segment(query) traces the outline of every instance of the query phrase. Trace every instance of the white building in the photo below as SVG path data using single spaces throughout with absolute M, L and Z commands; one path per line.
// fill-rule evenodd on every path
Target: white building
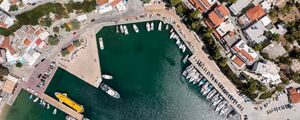
M 14 18 L 5 13 L 1 11 L 0 12 L 0 27 L 3 28 L 7 28 L 11 27 L 14 23 Z
M 125 11 L 126 9 L 126 5 L 125 7 L 124 1 L 120 0 L 97 0 L 98 8 L 99 13 L 102 14 L 112 11 L 115 7 L 117 11 Z
M 228 19 L 224 22 L 222 22 L 220 26 L 216 28 L 216 30 L 221 37 L 223 36 L 230 31 L 234 31 L 235 27 L 234 23 L 233 25 L 230 19 Z
M 277 65 L 270 61 L 262 61 L 264 62 L 259 62 L 255 64 L 254 64 L 253 68 L 253 72 L 260 75 L 264 78 L 261 82 L 264 84 L 269 84 L 276 85 L 280 83 L 281 83 L 279 72 L 280 72 L 280 68 Z
M 267 39 L 264 35 L 264 32 L 268 30 L 272 27 L 272 23 L 269 17 L 268 16 L 264 16 L 264 17 L 244 30 L 244 32 L 246 36 L 251 42 L 260 43 Z
M 77 21 L 82 22 L 86 20 L 87 19 L 87 15 L 85 14 L 81 15 L 76 17 Z

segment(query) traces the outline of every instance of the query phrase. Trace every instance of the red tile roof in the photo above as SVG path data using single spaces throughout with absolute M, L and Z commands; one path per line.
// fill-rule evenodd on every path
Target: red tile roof
M 241 67 L 245 64 L 244 63 L 239 57 L 235 56 L 234 60 L 233 58 L 234 63 L 240 67 Z
M 206 0 L 189 0 L 190 3 L 195 7 L 202 13 L 211 8 L 212 4 L 211 4 Z
M 42 41 L 39 37 L 35 42 L 38 46 Z
M 298 93 L 296 88 L 289 88 L 288 90 L 289 94 L 289 98 L 290 102 L 294 104 L 299 103 L 300 103 L 300 93 L 299 91 Z
M 220 4 L 220 5 L 216 7 L 213 11 L 208 14 L 208 16 L 212 24 L 212 26 L 216 27 L 220 25 L 221 23 L 225 21 L 226 17 L 229 15 L 229 11 L 224 4 Z
M 117 5 L 117 4 L 121 2 L 121 0 L 115 0 L 111 2 L 111 6 L 113 6 L 113 7 Z
M 101 6 L 102 5 L 109 2 L 107 1 L 109 0 L 96 0 L 97 4 Z
M 250 61 L 253 61 L 254 59 L 248 52 L 243 49 L 240 49 L 236 46 L 233 47 L 233 48 L 235 51 L 240 53 L 244 56 Z
M 260 4 L 258 4 L 258 5 L 254 7 L 249 9 L 246 13 L 246 15 L 250 21 L 253 21 L 258 19 L 262 17 L 266 14 L 264 10 Z
M 0 22 L 0 27 L 2 28 L 6 28 L 7 26 L 8 25 L 3 22 Z
M 15 54 L 15 53 L 14 49 L 10 46 L 10 38 L 9 37 L 5 37 L 3 42 L 2 43 L 1 45 L 0 43 L 0 48 L 7 49 L 8 49 L 11 55 Z
M 29 46 L 30 45 L 32 41 L 30 39 L 26 38 L 25 39 L 24 41 L 23 39 L 23 43 L 25 46 Z
M 66 48 L 70 53 L 74 50 L 74 46 L 72 44 L 70 45 Z

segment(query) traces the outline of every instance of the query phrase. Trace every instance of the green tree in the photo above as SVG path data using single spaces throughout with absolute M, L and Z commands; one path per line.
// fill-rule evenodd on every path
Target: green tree
M 219 64 L 222 68 L 223 67 L 227 66 L 227 59 L 223 57 L 219 60 Z
M 61 55 L 64 57 L 70 54 L 70 52 L 66 49 L 62 49 L 61 51 Z
M 57 37 L 51 36 L 49 36 L 48 40 L 48 44 L 52 46 L 53 46 L 57 45 L 60 41 Z
M 79 47 L 81 44 L 81 42 L 79 40 L 75 40 L 74 42 L 73 40 L 73 44 L 75 47 Z
M 16 5 L 11 5 L 9 11 L 17 11 L 18 10 L 18 6 Z
M 180 0 L 170 0 L 171 5 L 174 7 L 175 7 L 183 2 Z
M 182 15 L 183 14 L 186 12 L 186 8 L 181 4 L 176 7 L 176 11 L 177 13 Z
M 200 12 L 198 11 L 200 10 L 197 10 L 193 12 L 188 15 L 193 19 L 199 19 Z
M 60 28 L 56 26 L 57 27 L 53 27 L 53 31 L 56 33 L 58 33 L 60 29 Z
M 1 79 L 4 75 L 5 76 L 9 74 L 9 72 L 8 68 L 1 65 L 0 66 L 0 77 Z
M 279 41 L 280 39 L 280 35 L 278 34 L 273 34 L 272 39 L 275 41 Z
M 193 22 L 192 22 L 191 26 L 194 31 L 197 31 L 202 27 L 201 20 L 197 20 Z
M 20 68 L 24 65 L 22 63 L 18 62 L 17 61 L 16 67 Z

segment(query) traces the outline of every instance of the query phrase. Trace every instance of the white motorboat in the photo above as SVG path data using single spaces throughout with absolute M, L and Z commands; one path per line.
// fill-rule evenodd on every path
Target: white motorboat
M 173 32 L 174 30 L 175 29 L 171 29 L 170 32 Z
M 147 21 L 146 26 L 146 28 L 149 33 L 150 31 L 150 25 Z
M 99 45 L 101 50 L 104 50 L 104 45 L 102 37 L 101 37 L 97 40 L 99 41 Z
M 175 33 L 173 31 L 170 36 L 170 40 L 171 39 L 174 37 Z
M 47 109 L 50 109 L 50 106 L 47 102 Z
M 203 85 L 207 80 L 205 78 L 203 79 L 199 82 L 199 86 Z
M 189 81 L 190 82 L 192 82 L 198 78 L 199 74 L 199 72 L 196 72 L 191 78 Z
M 203 96 L 206 96 L 210 91 L 213 87 L 210 83 L 208 87 L 203 93 Z
M 169 29 L 169 25 L 167 24 L 166 26 L 166 30 L 168 30 Z
M 100 88 L 104 91 L 109 95 L 115 98 L 120 98 L 120 97 L 119 93 L 107 85 L 103 83 L 101 83 L 100 86 Z
M 196 69 L 194 67 L 188 74 L 186 78 L 187 79 L 191 78 L 196 72 Z
M 193 66 L 194 65 L 191 65 L 189 66 L 183 71 L 182 75 L 185 76 L 186 76 L 189 71 L 192 70 Z
M 225 100 L 223 100 L 223 101 L 219 103 L 215 110 L 216 111 L 218 112 L 219 111 L 225 106 L 226 103 L 227 105 L 227 101 Z
M 182 61 L 184 63 L 186 63 L 188 61 L 189 55 L 190 54 L 187 54 Z
M 213 90 L 209 92 L 206 98 L 207 99 L 211 99 L 209 98 L 213 97 L 214 93 L 215 95 L 217 91 L 215 90 L 217 89 L 213 89 Z
M 220 110 L 219 115 L 222 115 L 230 109 L 230 106 L 227 104 Z
M 155 30 L 154 29 L 154 24 L 155 23 L 151 22 L 151 31 Z
M 116 33 L 119 33 L 119 30 L 117 25 L 116 28 Z
M 124 28 L 125 35 L 128 35 L 129 33 L 127 28 L 126 25 L 123 26 Z
M 186 49 L 186 46 L 183 46 L 182 51 L 184 53 Z
M 179 46 L 180 46 L 181 43 L 180 40 L 177 39 L 176 43 L 178 47 Z
M 193 85 L 194 84 L 198 83 L 201 79 L 200 77 L 199 79 L 200 74 L 197 79 L 193 81 Z
M 136 33 L 139 33 L 139 30 L 136 24 L 133 24 L 133 27 Z
M 160 22 L 158 27 L 158 31 L 161 31 L 162 26 L 162 22 Z
M 209 82 L 206 82 L 202 87 L 200 91 L 202 93 L 206 90 L 209 84 Z
M 53 114 L 56 115 L 57 111 L 56 107 L 53 111 Z
M 120 25 L 121 34 L 122 33 L 124 33 L 124 29 L 122 25 Z
M 33 95 L 30 95 L 29 99 L 32 99 Z
M 102 78 L 109 80 L 113 79 L 113 76 L 106 74 L 104 74 L 103 73 Z
M 33 101 L 33 102 L 37 102 L 39 99 L 37 96 Z
M 69 115 L 67 115 L 66 118 L 66 120 L 77 120 L 77 119 Z
M 214 95 L 211 102 L 213 103 L 219 99 L 219 93 L 215 94 L 217 95 Z
M 213 106 L 215 106 L 219 104 L 223 99 L 223 98 L 220 94 L 217 100 L 213 102 Z

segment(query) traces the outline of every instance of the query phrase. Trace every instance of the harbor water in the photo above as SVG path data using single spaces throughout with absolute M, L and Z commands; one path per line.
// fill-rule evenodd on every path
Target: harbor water
M 103 37 L 104 50 L 100 50 L 99 43 L 98 47 L 102 74 L 109 74 L 113 76 L 113 80 L 104 80 L 102 81 L 120 93 L 121 97 L 118 99 L 111 97 L 99 88 L 96 88 L 86 83 L 75 76 L 60 68 L 56 72 L 51 82 L 46 91 L 47 94 L 55 98 L 54 92 L 63 92 L 67 93 L 69 97 L 78 103 L 83 105 L 85 110 L 83 114 L 92 120 L 222 120 L 226 118 L 218 116 L 211 106 L 210 102 L 206 101 L 204 97 L 200 95 L 199 86 L 188 83 L 181 74 L 183 69 L 186 65 L 182 63 L 182 60 L 189 52 L 182 53 L 182 52 L 175 43 L 177 41 L 169 38 L 170 34 L 170 29 L 166 31 L 164 23 L 161 31 L 157 31 L 159 21 L 154 21 L 155 26 L 153 31 L 147 32 L 145 22 L 136 24 L 139 29 L 139 33 L 135 33 L 132 24 L 126 24 L 129 34 L 127 35 L 120 33 L 116 33 L 116 26 L 105 27 L 96 34 L 98 44 L 98 38 Z M 28 93 L 20 92 L 22 93 L 18 98 L 14 106 L 27 106 L 21 101 L 18 102 L 19 97 L 23 95 L 28 99 Z M 45 113 L 42 120 L 52 119 L 55 120 L 60 120 L 60 118 L 53 118 L 52 114 L 48 116 Z M 42 110 L 45 108 L 39 108 L 39 106 L 31 105 L 32 109 Z M 39 114 L 39 112 L 26 112 L 31 116 Z M 19 119 L 7 119 L 10 120 L 29 120 L 23 117 Z M 41 120 L 36 118 L 30 120 Z

